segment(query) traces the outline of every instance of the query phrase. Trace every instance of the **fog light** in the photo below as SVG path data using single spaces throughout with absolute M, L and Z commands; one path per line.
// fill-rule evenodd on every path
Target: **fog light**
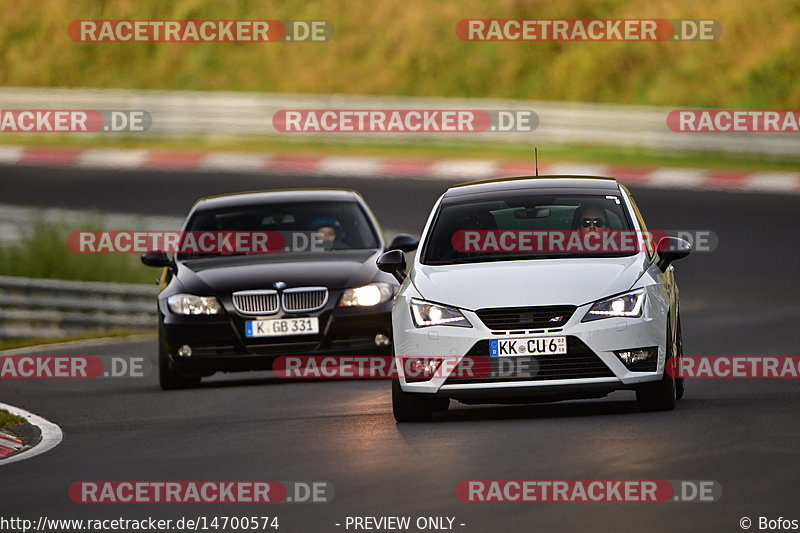
M 649 360 L 657 356 L 657 348 L 644 348 L 640 349 L 636 349 L 616 352 L 618 356 L 627 366 L 637 362 Z
M 190 357 L 192 354 L 192 350 L 190 346 L 187 345 L 183 345 L 177 349 L 177 355 L 180 357 Z
M 377 334 L 374 339 L 375 344 L 378 346 L 387 346 L 391 344 L 391 341 L 388 336 L 387 336 L 383 334 Z
M 442 359 L 431 359 L 405 358 L 403 361 L 403 372 L 406 382 L 411 383 L 417 382 L 430 381 L 435 375 L 442 363 Z

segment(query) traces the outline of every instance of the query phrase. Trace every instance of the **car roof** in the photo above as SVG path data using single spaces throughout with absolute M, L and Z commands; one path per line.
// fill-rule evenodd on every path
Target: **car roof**
M 213 209 L 251 205 L 265 203 L 298 202 L 325 201 L 347 201 L 364 202 L 361 196 L 357 191 L 342 189 L 288 189 L 284 190 L 277 190 L 255 191 L 228 194 L 201 198 L 196 201 L 193 210 L 202 209 Z
M 542 192 L 560 194 L 597 194 L 620 193 L 619 185 L 614 177 L 571 175 L 545 175 L 541 176 L 526 176 L 495 179 L 459 184 L 448 189 L 445 194 L 445 198 L 461 197 L 469 195 L 482 195 L 488 193 L 517 190 L 534 190 Z

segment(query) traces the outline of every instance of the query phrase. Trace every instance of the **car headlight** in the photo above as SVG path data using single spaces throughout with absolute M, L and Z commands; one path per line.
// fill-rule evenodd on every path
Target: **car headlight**
M 223 312 L 222 307 L 219 302 L 215 297 L 205 297 L 182 293 L 170 296 L 167 300 L 168 306 L 173 313 L 185 315 L 198 315 L 202 314 L 209 315 L 219 314 Z
M 614 317 L 626 317 L 628 318 L 641 316 L 645 295 L 644 289 L 640 289 L 629 293 L 601 300 L 593 304 L 582 320 L 584 322 Z
M 414 299 L 412 299 L 410 305 L 414 324 L 418 327 L 426 327 L 442 325 L 462 327 L 473 327 L 459 309 Z
M 377 282 L 354 288 L 345 289 L 339 302 L 339 306 L 346 307 L 371 307 L 390 300 L 393 295 L 392 287 L 387 283 Z

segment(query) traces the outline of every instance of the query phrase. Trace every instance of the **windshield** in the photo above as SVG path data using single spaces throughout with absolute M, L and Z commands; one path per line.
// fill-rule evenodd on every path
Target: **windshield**
M 491 196 L 488 195 L 476 200 L 443 201 L 426 240 L 421 260 L 423 264 L 433 265 L 495 261 L 557 258 L 626 256 L 635 254 L 637 246 L 612 248 L 607 245 L 622 235 L 627 238 L 633 234 L 630 220 L 618 195 L 532 195 L 511 190 Z M 607 241 L 600 251 L 592 246 L 571 248 L 557 245 L 569 242 L 570 238 L 590 243 Z
M 185 229 L 184 235 L 194 232 L 279 232 L 285 245 L 279 252 L 334 252 L 342 250 L 367 249 L 379 249 L 376 229 L 357 202 L 327 201 L 276 203 L 232 207 L 214 210 L 210 209 L 195 212 Z M 225 255 L 237 255 L 236 251 L 226 253 L 210 254 L 181 253 L 178 257 L 184 259 Z

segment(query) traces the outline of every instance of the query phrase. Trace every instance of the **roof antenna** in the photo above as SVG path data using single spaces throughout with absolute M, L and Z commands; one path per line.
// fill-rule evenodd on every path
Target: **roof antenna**
M 538 148 L 536 147 L 534 148 L 535 154 L 535 174 L 538 178 L 539 175 L 538 164 Z

